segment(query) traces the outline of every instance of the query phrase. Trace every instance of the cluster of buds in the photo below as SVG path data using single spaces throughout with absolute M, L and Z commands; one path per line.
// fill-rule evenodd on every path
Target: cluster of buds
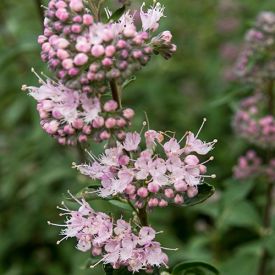
M 23 86 L 23 90 L 29 89 L 29 93 L 37 102 L 37 109 L 40 116 L 42 128 L 50 135 L 56 138 L 60 144 L 74 145 L 78 142 L 82 143 L 87 141 L 89 137 L 93 137 L 94 140 L 98 142 L 110 139 L 111 137 L 115 137 L 119 140 L 123 140 L 125 135 L 124 129 L 131 124 L 130 122 L 134 115 L 134 111 L 130 108 L 118 110 L 118 105 L 116 101 L 112 100 L 103 101 L 101 97 L 91 96 L 69 88 L 48 78 L 44 80 L 37 75 L 42 85 L 39 87 L 31 87 Z
M 170 202 L 183 205 L 185 196 L 190 198 L 195 197 L 198 193 L 198 187 L 207 177 L 214 178 L 216 175 L 205 175 L 207 169 L 205 165 L 212 157 L 201 163 L 199 159 L 199 155 L 206 155 L 213 147 L 217 140 L 206 143 L 197 138 L 199 133 L 195 136 L 192 132 L 187 132 L 179 142 L 175 137 L 169 137 L 166 133 L 158 132 L 154 130 L 149 130 L 144 133 L 144 137 L 146 146 L 145 150 L 140 150 L 140 145 L 142 138 L 140 134 L 136 132 L 132 133 L 127 133 L 123 143 L 117 142 L 116 147 L 106 149 L 104 154 L 100 157 L 96 157 L 90 154 L 94 161 L 90 164 L 74 165 L 82 174 L 101 181 L 101 186 L 98 191 L 99 196 L 104 197 L 117 196 L 132 202 L 138 208 L 166 207 Z M 180 143 L 185 138 L 185 145 L 181 148 Z M 163 152 L 156 152 L 159 148 Z
M 275 52 L 274 48 L 275 42 L 275 13 L 269 12 L 263 12 L 259 14 L 253 28 L 248 31 L 246 35 L 246 42 L 243 50 L 241 53 L 237 62 L 235 70 L 236 74 L 242 81 L 260 86 L 264 84 L 266 81 L 275 79 L 275 61 L 274 63 Z
M 264 107 L 268 105 L 267 99 L 264 95 L 257 93 L 256 94 L 245 99 L 241 102 L 239 110 L 236 113 L 234 118 L 233 125 L 237 134 L 246 139 L 250 142 L 264 148 L 273 147 L 275 146 L 275 120 L 274 116 L 270 115 L 264 115 L 266 112 L 266 108 Z
M 261 157 L 257 155 L 257 153 L 253 150 L 249 150 L 245 155 L 240 157 L 237 164 L 233 169 L 234 177 L 239 180 L 245 180 L 253 178 L 258 176 L 262 176 L 267 178 L 268 182 L 274 182 L 275 178 L 275 159 L 270 159 L 268 163 L 263 165 L 263 161 Z
M 110 81 L 114 80 L 121 84 L 148 62 L 155 48 L 157 52 L 161 52 L 165 58 L 171 57 L 172 53 L 176 51 L 176 46 L 171 43 L 171 34 L 169 31 L 165 32 L 157 39 L 152 37 L 152 33 L 158 29 L 160 19 L 163 15 L 164 8 L 158 2 L 144 13 L 142 5 L 139 13 L 142 24 L 142 30 L 137 30 L 131 11 L 124 13 L 118 21 L 112 23 L 112 13 L 106 8 L 107 17 L 110 23 L 96 22 L 95 16 L 92 16 L 89 12 L 89 4 L 82 0 L 50 0 L 46 14 L 44 34 L 39 37 L 38 41 L 41 45 L 42 49 L 41 55 L 43 60 L 49 64 L 50 69 L 56 72 L 58 78 L 71 87 L 81 89 L 86 92 L 105 92 Z
M 58 243 L 58 244 L 63 240 L 69 238 L 76 238 L 78 242 L 76 247 L 81 251 L 91 251 L 93 256 L 100 256 L 101 258 L 93 267 L 100 263 L 109 264 L 115 269 L 122 267 L 127 267 L 130 272 L 137 272 L 141 270 L 151 271 L 155 267 L 167 266 L 168 258 L 160 244 L 155 239 L 157 233 L 151 226 L 144 226 L 140 228 L 134 227 L 129 223 L 122 219 L 114 220 L 109 216 L 104 213 L 93 210 L 89 204 L 84 199 L 80 200 L 74 197 L 70 194 L 77 202 L 81 206 L 76 210 L 71 210 L 63 203 L 59 209 L 65 212 L 61 214 L 68 216 L 64 225 L 47 222 L 51 225 L 64 227 L 60 234 L 64 236 Z
M 262 161 L 260 157 L 258 156 L 254 150 L 249 150 L 245 155 L 240 157 L 236 166 L 234 166 L 233 171 L 235 179 L 244 180 L 259 174 L 262 169 L 261 168 Z

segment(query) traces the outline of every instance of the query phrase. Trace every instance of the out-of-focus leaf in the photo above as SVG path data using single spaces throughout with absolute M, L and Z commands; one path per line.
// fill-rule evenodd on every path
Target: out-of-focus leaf
M 191 198 L 190 198 L 186 195 L 185 194 L 183 206 L 192 206 L 203 202 L 213 195 L 215 191 L 215 190 L 214 186 L 205 183 L 203 184 L 198 186 L 198 193 L 195 197 Z
M 220 217 L 217 222 L 217 226 L 221 229 L 225 229 L 229 226 L 236 226 L 253 228 L 257 230 L 258 230 L 261 224 L 261 220 L 257 211 L 253 204 L 246 201 L 242 201 L 236 202 L 233 201 L 231 205 L 227 205 L 224 209 Z
M 199 274 L 205 275 L 210 274 L 216 274 L 216 275 L 220 274 L 218 270 L 213 266 L 209 264 L 204 262 L 195 261 L 193 262 L 184 262 L 180 263 L 173 268 L 172 275 L 176 275 Z

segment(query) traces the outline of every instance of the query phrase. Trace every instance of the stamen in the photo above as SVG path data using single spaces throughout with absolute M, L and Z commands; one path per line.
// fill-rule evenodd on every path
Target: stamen
M 202 123 L 195 137 L 196 138 L 197 138 L 201 131 L 204 125 L 207 120 L 208 119 L 204 118 Z
M 46 84 L 46 83 L 34 69 L 35 68 L 31 68 L 31 72 L 35 74 L 35 76 L 40 80 L 38 81 L 42 84 Z
M 63 224 L 56 224 L 49 221 L 47 221 L 48 225 L 51 225 L 61 227 L 67 227 L 67 225 Z
M 103 257 L 102 259 L 101 259 L 96 263 L 95 264 L 90 266 L 90 268 L 94 268 L 95 267 L 100 263 L 105 260 L 104 259 Z
M 183 136 L 178 142 L 180 144 L 184 138 L 188 135 L 189 132 L 187 131 Z
M 58 245 L 64 240 L 68 238 L 66 235 L 65 237 L 64 237 L 56 242 L 57 246 Z
M 67 192 L 75 201 L 81 205 L 82 205 L 84 204 L 73 195 L 72 194 L 68 189 Z
M 214 156 L 211 156 L 209 159 L 199 164 L 203 164 L 201 165 L 208 163 L 210 161 L 214 160 Z
M 145 113 L 144 111 L 145 117 L 147 124 L 148 128 L 147 126 L 148 130 L 150 129 L 149 119 L 146 111 Z
M 160 247 L 164 250 L 172 251 L 176 251 L 179 249 L 177 248 L 172 248 Z

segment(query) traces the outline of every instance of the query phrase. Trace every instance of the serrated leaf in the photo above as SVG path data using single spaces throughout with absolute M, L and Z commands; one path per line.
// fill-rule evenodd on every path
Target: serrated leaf
M 180 263 L 173 268 L 172 275 L 178 275 L 183 274 L 188 275 L 186 274 L 209 274 L 209 272 L 211 272 L 210 274 L 220 274 L 218 270 L 213 266 L 209 264 L 204 262 L 195 261 L 193 262 L 184 262 Z M 196 273 L 195 272 L 195 270 L 197 270 Z
M 186 195 L 184 197 L 184 201 L 183 206 L 192 206 L 203 202 L 213 195 L 215 191 L 215 190 L 214 186 L 205 183 L 203 184 L 198 186 L 198 193 L 196 197 L 190 198 Z

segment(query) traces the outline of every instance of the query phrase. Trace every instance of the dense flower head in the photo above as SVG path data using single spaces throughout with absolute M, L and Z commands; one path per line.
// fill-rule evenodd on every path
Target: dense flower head
M 271 147 L 275 147 L 275 119 L 273 115 L 269 114 L 266 115 L 267 98 L 263 94 L 257 93 L 254 95 L 243 99 L 240 105 L 239 109 L 236 113 L 233 121 L 233 125 L 236 133 L 250 142 L 264 148 Z
M 208 142 L 204 142 L 191 132 L 187 132 L 185 136 L 185 143 L 183 147 L 180 144 L 183 138 L 179 141 L 174 137 L 169 137 L 167 133 L 158 132 L 154 130 L 148 130 L 142 135 L 136 132 L 128 132 L 123 143 L 117 142 L 116 146 L 105 150 L 104 154 L 98 157 L 91 156 L 94 161 L 90 164 L 75 165 L 81 173 L 95 179 L 100 180 L 101 186 L 98 191 L 98 195 L 102 197 L 118 196 L 131 201 L 139 208 L 147 207 L 152 208 L 157 206 L 161 207 L 165 207 L 171 202 L 178 204 L 182 204 L 186 196 L 191 198 L 197 195 L 198 191 L 198 185 L 202 184 L 206 177 L 215 177 L 215 175 L 207 176 L 205 163 L 208 161 L 202 162 L 198 159 L 202 155 L 206 155 L 213 147 L 216 141 Z M 143 140 L 146 145 L 145 149 L 141 149 L 141 143 Z M 211 156 L 209 160 L 213 159 Z
M 243 180 L 248 179 L 257 175 L 262 171 L 262 161 L 261 159 L 254 150 L 249 150 L 245 155 L 240 157 L 236 166 L 234 166 L 233 170 L 234 176 L 236 179 Z
M 78 142 L 85 142 L 91 137 L 96 141 L 100 141 L 107 140 L 113 136 L 117 137 L 119 140 L 123 140 L 125 135 L 124 128 L 129 126 L 131 120 L 134 115 L 134 111 L 130 108 L 118 110 L 118 104 L 113 100 L 104 100 L 99 96 L 89 96 L 85 93 L 79 93 L 79 91 L 65 87 L 62 83 L 56 82 L 48 78 L 45 80 L 38 76 L 41 83 L 41 87 L 31 87 L 23 86 L 24 90 L 29 90 L 29 94 L 37 101 L 37 107 L 40 117 L 40 123 L 43 129 L 49 134 L 57 139 L 60 144 L 74 145 Z
M 89 204 L 83 199 L 80 200 L 73 197 L 80 206 L 77 210 L 71 210 L 63 203 L 62 207 L 57 207 L 66 213 L 60 214 L 68 216 L 64 225 L 60 225 L 49 222 L 49 224 L 64 227 L 60 234 L 64 236 L 58 243 L 58 244 L 63 240 L 69 238 L 76 238 L 77 242 L 76 248 L 81 251 L 91 251 L 93 256 L 100 256 L 101 258 L 96 265 L 100 263 L 109 264 L 116 269 L 120 267 L 127 267 L 129 271 L 136 272 L 143 270 L 149 270 L 154 267 L 167 266 L 168 258 L 160 244 L 155 239 L 157 232 L 150 226 L 137 227 L 136 225 L 132 225 L 121 218 L 116 221 L 104 213 L 93 210 Z
M 275 180 L 275 160 L 274 158 L 270 159 L 265 165 L 263 160 L 254 150 L 250 150 L 245 153 L 247 154 L 240 157 L 236 166 L 234 166 L 233 171 L 234 177 L 239 180 L 245 180 L 261 176 L 261 177 L 265 177 L 269 183 L 273 183 Z
M 111 17 L 112 13 L 107 9 L 105 9 L 109 23 L 103 23 L 96 20 L 96 16 L 92 15 L 89 4 L 82 0 L 51 0 L 49 3 L 44 24 L 44 34 L 38 37 L 38 41 L 41 45 L 42 49 L 41 55 L 43 60 L 49 64 L 50 69 L 56 72 L 58 77 L 65 83 L 71 87 L 87 91 L 99 93 L 105 92 L 108 86 L 108 82 L 114 80 L 120 83 L 127 79 L 148 62 L 154 50 L 155 44 L 151 42 L 152 37 L 152 33 L 158 29 L 160 19 L 163 15 L 164 7 L 158 2 L 146 11 L 143 10 L 144 3 L 139 11 L 142 27 L 139 31 L 134 22 L 134 13 L 128 10 L 121 17 L 118 21 L 112 22 Z M 165 41 L 161 40 L 162 48 L 165 47 L 165 51 L 170 53 L 164 56 L 168 58 L 175 52 L 176 48 L 171 42 L 172 37 Z
M 275 42 L 275 13 L 269 12 L 261 12 L 257 18 L 253 28 L 252 28 L 246 33 L 245 40 L 245 45 L 237 61 L 235 70 L 236 74 L 242 81 L 259 85 L 263 85 L 267 80 L 275 80 L 275 61 L 274 63 L 275 52 L 274 48 Z

